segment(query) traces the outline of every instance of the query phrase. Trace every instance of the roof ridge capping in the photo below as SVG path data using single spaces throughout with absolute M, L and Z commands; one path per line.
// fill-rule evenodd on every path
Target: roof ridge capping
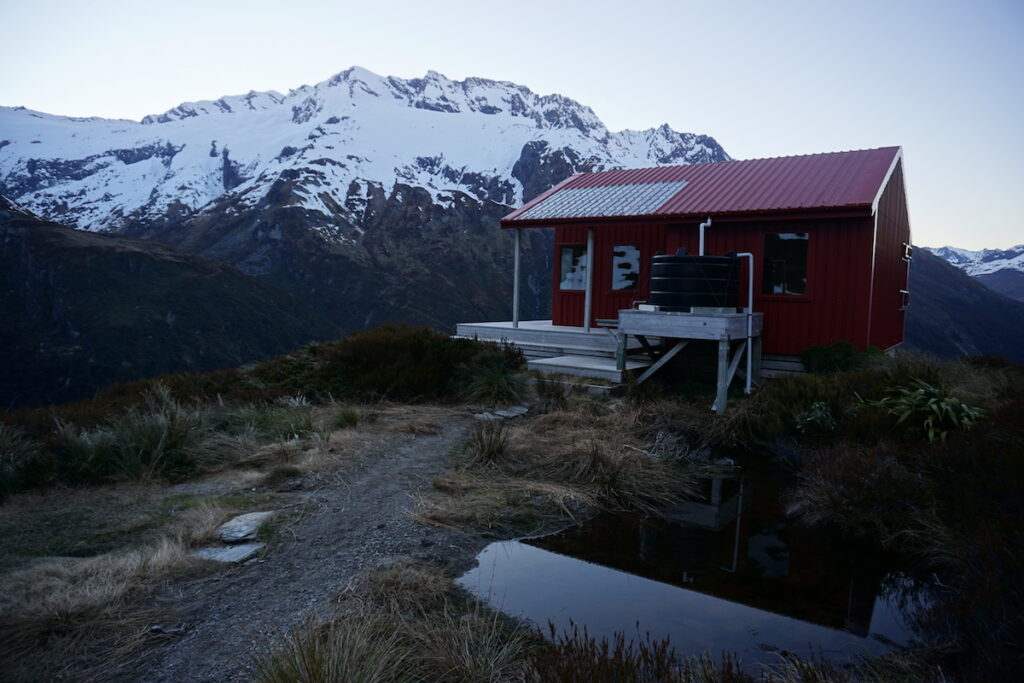
M 821 209 L 874 209 L 881 193 L 903 155 L 899 145 L 877 148 L 751 159 L 742 159 L 711 163 L 614 170 L 574 175 L 502 220 L 506 224 L 533 224 L 539 221 L 648 216 L 667 217 Z M 630 204 L 621 196 L 629 187 L 645 185 L 676 186 L 669 196 L 657 192 L 646 192 L 651 198 L 664 197 L 658 204 L 642 202 L 626 214 L 619 209 Z M 597 188 L 610 188 L 606 193 Z

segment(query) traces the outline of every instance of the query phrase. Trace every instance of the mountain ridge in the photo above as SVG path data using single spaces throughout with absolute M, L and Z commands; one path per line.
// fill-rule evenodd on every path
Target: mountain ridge
M 1024 243 L 1005 249 L 966 250 L 950 246 L 922 248 L 946 261 L 995 291 L 1018 301 L 1024 301 Z
M 0 364 L 0 409 L 81 399 L 112 382 L 130 381 L 167 372 L 207 371 L 249 363 L 278 355 L 314 341 L 338 337 L 338 328 L 281 290 L 217 262 L 145 240 L 75 230 L 42 219 L 0 195 L 0 320 L 0 344 L 4 362 Z
M 523 202 L 575 173 L 624 167 L 707 162 L 730 159 L 713 137 L 677 132 L 666 125 L 644 131 L 610 132 L 590 108 L 561 95 L 537 95 L 524 86 L 478 78 L 453 81 L 434 71 L 419 79 L 385 78 L 355 66 L 317 84 L 282 93 L 257 93 L 186 103 L 138 122 L 95 120 L 80 121 L 22 110 L 0 109 L 0 139 L 9 140 L 0 150 L 0 191 L 39 214 L 81 228 L 155 240 L 223 262 L 284 289 L 326 314 L 347 332 L 378 322 L 406 321 L 449 330 L 459 321 L 505 319 L 511 316 L 512 239 L 498 227 L 501 218 Z M 546 231 L 532 231 L 523 244 L 522 317 L 547 318 L 550 305 L 551 235 Z

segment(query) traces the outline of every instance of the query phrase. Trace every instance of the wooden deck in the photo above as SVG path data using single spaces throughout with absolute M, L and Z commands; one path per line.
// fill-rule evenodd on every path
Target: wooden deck
M 516 328 L 511 321 L 472 323 L 461 323 L 457 325 L 456 336 L 509 344 L 519 349 L 527 360 L 530 369 L 552 374 L 557 373 L 599 379 L 621 383 L 627 374 L 647 367 L 651 362 L 644 357 L 628 358 L 624 367 L 619 368 L 616 360 L 619 344 L 618 339 L 612 331 L 602 328 L 592 328 L 589 332 L 580 327 L 555 326 L 550 320 L 521 321 Z M 639 352 L 641 343 L 635 339 L 629 345 L 628 352 Z
M 751 352 L 751 380 L 760 378 L 760 352 L 763 315 L 759 313 L 688 313 L 636 310 L 620 310 L 616 329 L 571 327 L 554 325 L 551 320 L 520 321 L 517 327 L 510 321 L 457 324 L 456 336 L 510 344 L 521 350 L 531 369 L 549 373 L 560 373 L 620 382 L 629 374 L 643 371 L 635 381 L 642 383 L 694 340 L 718 341 L 717 395 L 712 409 L 719 413 L 725 410 L 728 390 L 749 345 Z

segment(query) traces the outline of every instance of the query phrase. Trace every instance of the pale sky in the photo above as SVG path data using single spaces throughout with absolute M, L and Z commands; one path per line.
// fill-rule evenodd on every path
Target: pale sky
M 395 1 L 233 0 L 0 0 L 0 105 L 21 106 L 56 114 L 138 119 L 188 101 L 269 89 L 283 92 L 358 65 L 382 75 L 417 77 L 432 69 L 454 79 L 477 76 L 517 82 L 541 94 L 560 93 L 590 106 L 612 130 L 646 128 L 668 122 L 675 130 L 710 134 L 736 159 L 903 145 L 914 241 L 917 245 L 1004 248 L 1024 242 L 1024 3 L 1020 0 L 889 0 L 610 2 L 446 0 Z

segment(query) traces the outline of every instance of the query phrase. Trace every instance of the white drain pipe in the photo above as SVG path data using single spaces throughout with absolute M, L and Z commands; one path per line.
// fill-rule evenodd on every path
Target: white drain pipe
M 749 260 L 748 275 L 748 297 L 747 306 L 745 310 L 747 318 L 746 378 L 745 387 L 745 394 L 750 394 L 752 390 L 752 326 L 754 279 L 754 257 L 752 253 L 744 252 L 736 255 L 741 258 L 746 256 Z
M 520 253 L 521 249 L 520 238 L 520 228 L 514 229 L 514 263 L 513 286 L 513 328 L 519 328 L 520 271 Z
M 594 240 L 594 232 L 593 228 L 588 228 L 587 240 L 585 293 L 584 312 L 584 330 L 589 333 L 591 329 L 593 282 Z
M 712 218 L 709 216 L 706 221 L 699 224 L 699 255 L 701 256 L 705 255 L 705 229 L 710 226 L 712 222 Z

